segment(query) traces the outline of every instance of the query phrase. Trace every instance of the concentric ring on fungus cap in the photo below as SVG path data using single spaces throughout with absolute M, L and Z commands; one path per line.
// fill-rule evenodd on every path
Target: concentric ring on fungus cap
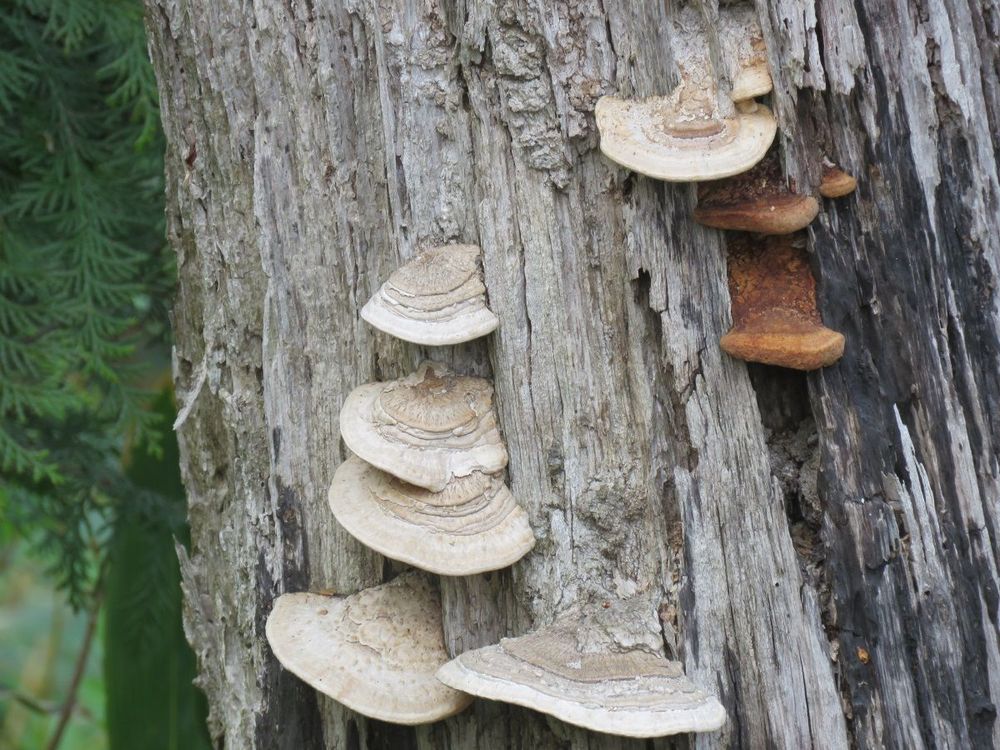
M 496 417 L 492 404 L 493 387 L 486 379 L 454 375 L 444 365 L 425 363 L 414 373 L 400 380 L 362 385 L 349 394 L 340 413 L 341 435 L 348 447 L 364 461 L 409 483 L 439 492 L 455 477 L 467 476 L 473 472 L 496 473 L 507 465 L 508 456 L 496 425 Z
M 601 151 L 615 162 L 642 174 L 666 181 L 685 182 L 718 179 L 741 173 L 751 168 L 765 156 L 776 134 L 776 123 L 770 111 L 762 105 L 751 105 L 740 110 L 731 118 L 717 118 L 702 108 L 693 109 L 680 105 L 678 96 L 654 97 L 643 100 L 627 100 L 611 96 L 601 97 L 594 111 L 601 136 Z
M 362 317 L 376 328 L 404 340 L 431 346 L 458 344 L 486 335 L 497 328 L 499 321 L 486 305 L 485 288 L 479 267 L 481 252 L 478 246 L 453 244 L 428 249 L 395 271 L 364 306 L 361 312 Z
M 435 671 L 449 659 L 443 641 L 439 594 L 424 574 L 406 573 L 388 583 L 344 597 L 302 593 L 283 594 L 275 602 L 266 624 L 266 636 L 273 652 L 282 665 L 312 687 L 357 712 L 379 720 L 408 725 L 428 723 L 454 715 L 468 706 L 472 698 L 437 681 Z
M 695 686 L 684 674 L 681 664 L 643 650 L 588 646 L 586 633 L 566 616 L 547 627 L 521 637 L 501 640 L 499 644 L 463 653 L 445 665 L 437 673 L 440 680 L 451 687 L 484 698 L 528 707 L 590 730 L 631 737 L 655 737 L 688 732 L 714 731 L 723 725 L 727 714 L 717 698 Z
M 527 516 L 499 476 L 477 472 L 453 480 L 440 492 L 433 492 L 404 482 L 352 456 L 338 467 L 329 491 L 329 504 L 339 523 L 363 544 L 386 556 L 441 575 L 469 575 L 510 566 L 533 548 L 535 541 Z

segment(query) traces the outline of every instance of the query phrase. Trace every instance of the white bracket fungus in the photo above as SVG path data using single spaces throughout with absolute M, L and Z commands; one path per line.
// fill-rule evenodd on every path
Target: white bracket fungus
M 748 4 L 719 7 L 719 36 L 721 48 L 732 83 L 731 99 L 735 102 L 743 101 L 768 94 L 772 89 L 772 80 L 767 63 L 767 52 L 755 8 Z
M 683 667 L 636 643 L 627 648 L 604 637 L 601 628 L 576 613 L 562 617 L 552 625 L 519 638 L 503 639 L 499 644 L 464 653 L 440 668 L 437 678 L 451 687 L 481 697 L 529 707 L 587 729 L 630 737 L 653 737 L 686 732 L 714 731 L 724 724 L 726 711 L 715 697 L 697 688 L 683 673 Z
M 394 272 L 362 309 L 361 316 L 376 328 L 406 341 L 433 346 L 462 343 L 488 334 L 497 328 L 499 320 L 486 305 L 485 289 L 480 270 L 481 249 L 477 246 L 456 244 L 430 248 Z
M 745 106 L 732 117 L 720 118 L 714 108 L 714 94 L 690 93 L 682 84 L 670 97 L 654 97 L 643 100 L 626 100 L 610 96 L 603 97 L 597 102 L 595 113 L 601 136 L 601 150 L 611 160 L 637 172 L 660 180 L 685 182 L 717 179 L 745 172 L 764 157 L 776 135 L 776 123 L 770 111 L 762 105 Z
M 535 539 L 524 511 L 498 476 L 477 472 L 450 481 L 442 492 L 434 492 L 404 482 L 375 468 L 356 457 L 350 457 L 338 468 L 329 491 L 329 504 L 337 520 L 350 533 L 367 546 L 389 557 L 441 575 L 470 575 L 512 565 L 534 546 Z
M 637 100 L 606 96 L 598 100 L 595 111 L 602 152 L 613 161 L 637 172 L 661 180 L 683 182 L 719 179 L 746 171 L 763 158 L 776 135 L 777 125 L 769 109 L 754 102 L 751 97 L 771 91 L 771 83 L 760 28 L 752 11 L 721 8 L 718 32 L 725 64 L 733 81 L 732 97 L 737 106 L 720 101 L 708 52 L 707 31 L 700 15 L 692 7 L 681 11 L 675 27 L 672 50 L 680 73 L 680 82 L 670 95 Z
M 399 380 L 363 385 L 351 391 L 340 413 L 341 434 L 348 447 L 363 460 L 409 483 L 439 492 L 455 477 L 467 476 L 473 472 L 495 473 L 507 466 L 508 454 L 498 431 L 492 402 L 493 388 L 488 380 L 455 375 L 443 365 L 425 362 L 415 373 Z
M 266 623 L 266 634 L 273 652 L 283 666 L 313 687 L 351 709 L 370 717 L 399 724 L 420 724 L 436 721 L 458 713 L 471 703 L 471 697 L 441 684 L 434 673 L 448 658 L 443 641 L 439 594 L 424 575 L 411 573 L 402 575 L 390 582 L 343 598 L 307 593 L 284 594 L 277 599 Z

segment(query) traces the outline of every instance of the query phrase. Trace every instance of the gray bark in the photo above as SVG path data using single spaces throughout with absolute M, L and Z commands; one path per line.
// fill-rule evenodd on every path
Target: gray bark
M 447 646 L 454 654 L 545 623 L 574 600 L 645 592 L 659 604 L 665 644 L 695 680 L 718 692 L 731 716 L 724 730 L 692 740 L 699 747 L 987 747 L 1000 742 L 997 538 L 1000 509 L 1000 189 L 997 176 L 1000 147 L 1000 4 L 987 0 L 756 0 L 770 54 L 785 165 L 801 186 L 815 185 L 824 153 L 860 178 L 857 196 L 826 205 L 809 233 L 824 320 L 847 335 L 847 353 L 838 365 L 808 376 L 734 362 L 716 344 L 730 322 L 723 235 L 693 224 L 694 188 L 658 183 L 618 169 L 600 156 L 591 109 L 600 94 L 650 95 L 672 86 L 670 2 L 584 0 L 147 0 L 152 57 L 160 80 L 167 153 L 169 235 L 178 255 L 175 370 L 181 413 L 178 429 L 192 525 L 191 557 L 182 555 L 188 636 L 198 655 L 216 742 L 229 748 L 630 748 L 633 744 L 574 729 L 532 712 L 485 702 L 446 722 L 413 730 L 368 721 L 316 694 L 279 668 L 264 639 L 263 624 L 274 596 L 292 590 L 353 591 L 382 580 L 395 568 L 338 528 L 325 502 L 326 487 L 345 452 L 336 428 L 339 407 L 353 386 L 410 372 L 430 352 L 376 333 L 357 314 L 381 280 L 422 245 L 454 240 L 482 245 L 489 299 L 502 327 L 486 341 L 433 353 L 459 370 L 491 376 L 510 457 L 509 484 L 531 517 L 539 545 L 510 571 L 442 582 Z

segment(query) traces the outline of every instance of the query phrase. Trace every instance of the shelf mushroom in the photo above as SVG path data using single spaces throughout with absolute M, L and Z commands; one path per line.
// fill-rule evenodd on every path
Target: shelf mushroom
M 819 191 L 822 196 L 828 198 L 839 198 L 854 192 L 857 186 L 857 182 L 855 178 L 832 163 L 824 160 L 822 177 Z
M 411 484 L 438 492 L 444 489 L 453 478 L 467 476 L 476 471 L 495 473 L 507 466 L 508 454 L 498 431 L 492 402 L 493 388 L 489 381 L 481 378 L 457 376 L 442 364 L 424 363 L 415 373 L 398 380 L 363 385 L 353 390 L 346 399 L 340 415 L 341 435 L 349 448 L 363 460 Z
M 472 245 L 451 244 L 428 249 L 395 271 L 361 310 L 362 317 L 375 327 L 398 338 L 415 343 L 434 346 L 462 343 L 488 334 L 497 328 L 499 320 L 486 305 L 485 289 L 480 269 L 480 247 Z
M 736 104 L 727 111 L 721 110 L 707 45 L 707 31 L 701 14 L 691 6 L 681 10 L 674 26 L 674 49 L 681 82 L 669 95 L 634 101 L 607 95 L 598 100 L 595 109 L 601 151 L 612 161 L 642 174 L 666 181 L 683 182 L 719 179 L 744 172 L 764 157 L 776 134 L 776 121 L 768 108 L 753 101 L 753 97 L 769 92 L 772 86 L 762 34 L 752 8 L 736 9 L 720 6 L 718 33 L 725 65 L 733 84 L 731 98 Z
M 776 157 L 773 153 L 752 169 L 742 174 L 717 182 L 705 183 L 699 187 L 698 204 L 694 212 L 695 220 L 704 225 L 721 229 L 745 231 L 766 234 L 788 234 L 805 228 L 819 213 L 819 203 L 813 196 L 799 194 L 789 189 Z
M 500 477 L 479 472 L 451 480 L 442 492 L 433 492 L 404 482 L 352 456 L 338 467 L 329 492 L 329 504 L 339 523 L 362 543 L 386 556 L 441 575 L 464 576 L 505 567 L 514 563 L 530 551 L 536 541 L 526 515 Z
M 600 150 L 613 161 L 637 172 L 660 180 L 682 182 L 719 179 L 746 171 L 764 157 L 775 137 L 776 123 L 769 109 L 763 105 L 739 103 L 734 116 L 720 117 L 714 103 L 714 91 L 697 91 L 685 81 L 669 96 L 633 101 L 607 95 L 598 100 L 594 111 L 601 136 Z
M 525 706 L 587 729 L 630 737 L 655 737 L 679 733 L 717 730 L 726 720 L 726 711 L 715 697 L 697 688 L 683 673 L 682 666 L 644 648 L 623 649 L 598 636 L 574 614 L 560 619 L 552 625 L 521 637 L 501 640 L 499 644 L 461 654 L 438 670 L 438 678 L 450 687 L 484 698 Z
M 719 6 L 719 36 L 723 55 L 726 60 L 732 83 L 731 98 L 735 101 L 742 101 L 765 95 L 771 91 L 773 85 L 767 61 L 767 51 L 755 9 L 751 4 L 732 6 Z
M 266 636 L 279 662 L 311 686 L 357 712 L 376 719 L 401 724 L 420 724 L 436 721 L 458 713 L 471 703 L 471 697 L 441 684 L 433 675 L 448 658 L 443 641 L 439 594 L 423 574 L 408 573 L 390 582 L 344 598 L 297 592 L 278 597 L 266 622 Z
M 803 250 L 789 234 L 755 239 L 748 235 L 733 235 L 729 241 L 729 285 L 732 304 L 733 328 L 719 341 L 722 349 L 736 358 L 799 370 L 814 370 L 834 363 L 842 356 L 846 342 L 843 335 L 824 326 L 817 309 L 815 282 Z

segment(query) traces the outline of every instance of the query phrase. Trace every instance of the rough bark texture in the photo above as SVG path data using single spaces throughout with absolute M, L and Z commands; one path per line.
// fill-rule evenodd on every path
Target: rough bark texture
M 741 364 L 720 352 L 717 342 L 730 323 L 723 234 L 693 224 L 694 188 L 638 178 L 600 157 L 591 109 L 599 94 L 662 94 L 672 83 L 671 2 L 577 0 L 147 0 L 152 54 L 160 79 L 168 152 L 168 215 L 180 276 L 175 318 L 179 429 L 193 532 L 192 555 L 183 561 L 187 633 L 199 656 L 215 740 L 226 748 L 631 748 L 631 743 L 577 730 L 532 712 L 484 702 L 448 722 L 412 730 L 370 722 L 317 695 L 279 668 L 264 639 L 264 620 L 277 593 L 294 590 L 352 591 L 382 580 L 397 568 L 352 540 L 333 520 L 324 493 L 345 452 L 336 430 L 339 407 L 351 387 L 410 371 L 429 352 L 374 332 L 357 313 L 383 278 L 425 244 L 453 240 L 481 244 L 490 302 L 502 325 L 489 340 L 433 353 L 463 371 L 491 375 L 510 457 L 509 484 L 530 515 L 539 545 L 510 571 L 442 582 L 447 645 L 454 654 L 545 623 L 574 600 L 644 593 L 665 644 L 697 682 L 718 691 L 731 716 L 723 731 L 691 740 L 697 747 L 986 747 L 999 742 L 998 537 L 1000 517 L 1000 189 L 997 176 L 1000 126 L 1000 5 L 989 0 L 756 0 L 771 58 L 785 167 L 801 186 L 817 184 L 823 153 L 860 178 L 857 195 L 825 206 L 809 233 L 824 320 L 847 335 L 847 353 L 838 365 L 809 376 Z

